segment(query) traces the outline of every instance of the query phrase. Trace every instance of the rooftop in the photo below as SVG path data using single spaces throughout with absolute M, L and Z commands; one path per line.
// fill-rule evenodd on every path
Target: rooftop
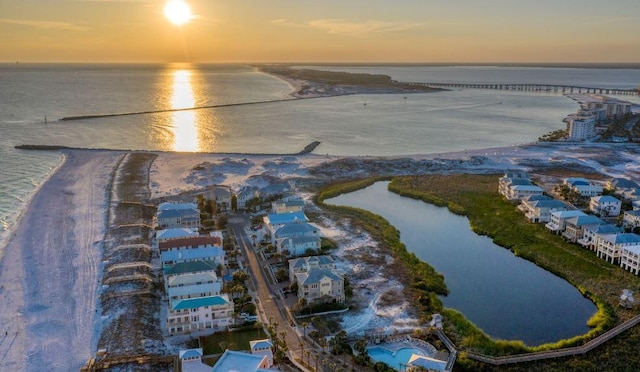
M 194 309 L 207 306 L 216 306 L 225 305 L 229 303 L 228 297 L 225 295 L 219 295 L 215 296 L 211 296 L 185 299 L 171 300 L 171 307 L 173 311 L 188 309 Z
M 213 367 L 212 372 L 249 372 L 258 371 L 265 363 L 267 356 L 250 354 L 242 352 L 229 350 L 225 350 L 223 354 Z

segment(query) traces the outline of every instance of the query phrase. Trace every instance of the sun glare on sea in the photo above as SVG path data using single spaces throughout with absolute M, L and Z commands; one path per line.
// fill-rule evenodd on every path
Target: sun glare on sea
M 164 14 L 167 19 L 172 23 L 176 25 L 182 25 L 190 21 L 193 17 L 189 5 L 182 0 L 171 0 L 166 3 L 164 10 Z
M 192 110 L 186 110 L 184 111 L 174 111 L 172 115 L 174 140 L 173 151 L 190 152 L 201 151 L 199 140 L 196 112 Z M 194 107 L 196 101 L 191 79 L 191 72 L 188 70 L 178 70 L 173 73 L 173 93 L 171 99 L 171 108 L 178 110 Z

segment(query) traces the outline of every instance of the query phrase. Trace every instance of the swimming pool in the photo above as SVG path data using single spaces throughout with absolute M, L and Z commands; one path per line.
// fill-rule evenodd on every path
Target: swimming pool
M 368 347 L 367 349 L 369 356 L 376 361 L 382 362 L 396 369 L 399 369 L 401 364 L 407 364 L 413 354 L 416 354 L 424 356 L 425 354 L 424 352 L 418 349 L 410 347 L 404 347 L 399 349 L 394 353 L 387 349 L 383 347 L 379 346 Z

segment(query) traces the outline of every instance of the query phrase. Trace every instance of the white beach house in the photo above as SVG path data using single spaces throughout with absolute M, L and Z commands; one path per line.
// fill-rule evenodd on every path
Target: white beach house
M 334 270 L 314 267 L 305 272 L 297 273 L 296 278 L 298 285 L 298 298 L 303 298 L 310 304 L 337 302 L 344 302 L 345 298 L 344 287 L 344 278 Z
M 636 247 L 640 245 L 640 235 L 629 233 L 618 233 L 620 234 L 608 235 L 603 235 L 601 239 L 598 241 L 597 256 L 611 263 L 616 264 L 620 262 L 620 260 L 623 248 L 628 247 Z
M 559 234 L 564 231 L 568 219 L 581 216 L 586 216 L 585 213 L 579 210 L 569 210 L 565 211 L 561 211 L 553 212 L 551 214 L 550 221 L 544 226 L 552 232 Z
M 619 215 L 621 210 L 621 201 L 613 196 L 607 195 L 603 195 L 599 196 L 595 196 L 590 199 L 589 209 L 594 213 L 604 217 L 614 217 Z
M 595 252 L 597 249 L 598 241 L 601 236 L 615 234 L 624 232 L 622 228 L 611 224 L 601 224 L 593 226 L 585 226 L 583 230 L 583 234 L 582 238 L 578 239 L 577 243 L 590 250 Z

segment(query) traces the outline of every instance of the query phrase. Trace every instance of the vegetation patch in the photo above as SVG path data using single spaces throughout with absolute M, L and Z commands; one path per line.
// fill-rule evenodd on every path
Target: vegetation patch
M 592 252 L 565 241 L 557 235 L 551 234 L 541 225 L 528 223 L 514 205 L 502 198 L 497 192 L 497 182 L 499 175 L 441 175 L 394 178 L 388 189 L 421 200 L 445 200 L 448 205 L 460 206 L 456 211 L 464 210 L 472 228 L 477 233 L 491 237 L 495 243 L 567 280 L 596 304 L 598 311 L 587 323 L 593 329 L 587 334 L 550 344 L 546 344 L 535 347 L 528 347 L 518 341 L 500 341 L 492 340 L 476 327 L 453 310 L 446 310 L 444 313 L 455 329 L 452 335 L 458 345 L 468 349 L 495 356 L 546 350 L 580 345 L 615 325 L 620 320 L 627 320 L 637 313 L 617 306 L 619 296 L 623 288 L 637 290 L 640 286 L 640 278 L 600 259 Z

